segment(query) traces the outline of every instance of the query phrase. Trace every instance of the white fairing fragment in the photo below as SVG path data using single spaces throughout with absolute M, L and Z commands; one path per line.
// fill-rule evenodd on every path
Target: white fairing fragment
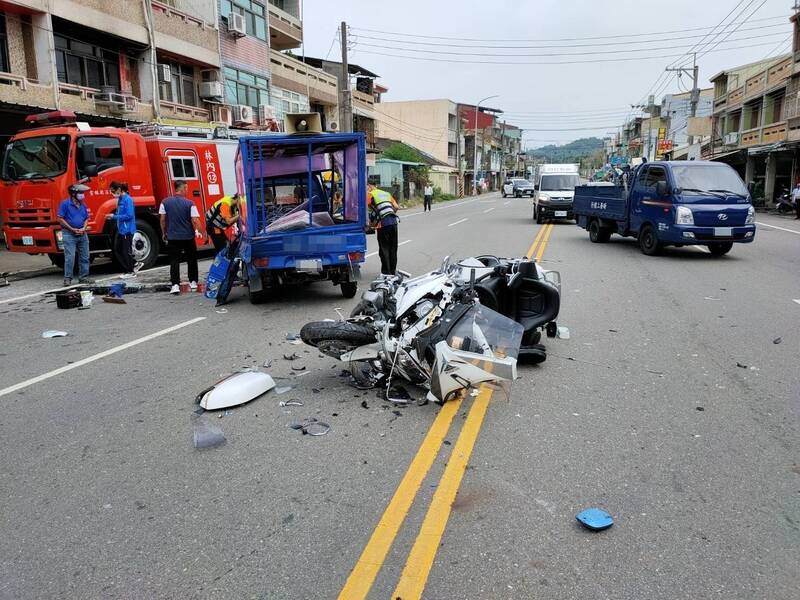
M 265 373 L 256 371 L 246 371 L 233 374 L 220 381 L 210 388 L 201 392 L 196 399 L 204 410 L 217 410 L 240 405 L 248 402 L 269 391 L 274 388 L 276 384 L 271 376 Z
M 512 357 L 498 357 L 490 355 L 482 355 L 469 352 L 455 351 L 442 341 L 435 346 L 436 358 L 431 376 L 430 393 L 429 398 L 441 403 L 447 400 L 457 391 L 476 387 L 481 383 L 506 381 L 513 381 L 516 376 L 516 359 Z M 482 369 L 479 364 L 488 368 L 489 370 Z

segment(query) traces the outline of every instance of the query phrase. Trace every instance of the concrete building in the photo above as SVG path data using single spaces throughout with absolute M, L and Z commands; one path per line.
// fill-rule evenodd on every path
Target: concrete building
M 99 123 L 118 123 L 159 119 L 186 121 L 210 121 L 210 101 L 216 100 L 219 86 L 202 86 L 204 82 L 217 81 L 220 64 L 220 41 L 214 0 L 180 0 L 140 2 L 105 2 L 101 0 L 4 0 L 0 5 L 0 135 L 6 137 L 22 127 L 24 115 L 54 109 L 72 110 L 83 118 Z
M 725 161 L 735 167 L 752 190 L 755 199 L 772 203 L 777 191 L 784 187 L 791 187 L 796 167 L 797 142 L 800 138 L 800 129 L 790 137 L 788 117 L 794 118 L 792 101 L 787 102 L 787 88 L 797 91 L 793 73 L 798 66 L 794 57 L 800 58 L 797 52 L 725 70 L 710 79 L 714 85 L 713 136 L 703 148 L 703 158 Z
M 378 117 L 378 135 L 383 138 L 396 139 L 419 149 L 455 169 L 459 168 L 460 149 L 463 148 L 463 135 L 458 117 L 458 104 L 448 99 L 434 99 L 391 102 L 383 102 L 375 106 Z
M 498 190 L 503 181 L 501 170 L 502 145 L 501 134 L 502 129 L 497 117 L 503 111 L 488 107 L 482 107 L 478 110 L 474 105 L 459 104 L 459 114 L 463 124 L 464 140 L 464 191 L 470 193 L 473 185 L 473 178 L 477 177 L 479 184 L 482 180 L 490 191 Z M 477 176 L 475 166 L 475 147 L 477 143 Z

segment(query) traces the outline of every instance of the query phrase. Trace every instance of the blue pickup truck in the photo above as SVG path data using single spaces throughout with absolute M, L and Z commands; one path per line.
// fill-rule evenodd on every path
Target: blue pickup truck
M 723 163 L 700 161 L 665 161 L 642 163 L 617 185 L 587 185 L 575 187 L 574 212 L 578 226 L 588 231 L 591 241 L 595 243 L 607 242 L 613 233 L 637 238 L 642 252 L 647 255 L 657 255 L 664 246 L 705 245 L 714 256 L 721 256 L 729 252 L 734 243 L 750 243 L 755 237 L 755 214 L 748 191 L 739 176 L 730 166 Z

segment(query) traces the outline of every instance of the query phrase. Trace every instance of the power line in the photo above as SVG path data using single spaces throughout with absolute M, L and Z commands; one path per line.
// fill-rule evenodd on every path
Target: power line
M 737 31 L 741 24 L 745 22 L 750 18 L 765 4 L 767 0 L 762 0 L 762 2 L 741 22 L 723 38 L 713 46 L 701 53 L 699 56 L 701 58 L 720 44 L 728 39 L 731 35 Z M 751 0 L 750 4 L 743 10 L 741 14 L 747 10 L 754 0 Z
M 532 65 L 554 65 L 577 64 L 586 64 L 653 60 L 666 58 L 683 57 L 685 53 L 679 54 L 629 57 L 630 58 L 612 58 L 577 61 L 494 61 L 468 60 L 460 60 L 445 58 L 422 57 L 401 55 L 368 50 L 361 53 L 370 56 L 382 56 L 428 62 L 459 63 L 468 64 L 488 64 L 509 66 Z M 763 43 L 715 49 L 708 52 L 724 52 L 732 50 L 745 49 L 773 45 L 772 41 Z
M 659 38 L 651 38 L 637 41 L 631 40 L 622 41 L 584 44 L 570 44 L 563 46 L 553 46 L 552 44 L 519 46 L 509 45 L 452 44 L 448 43 L 420 42 L 413 40 L 394 40 L 383 37 L 355 34 L 355 40 L 366 39 L 383 42 L 389 42 L 420 46 L 448 47 L 463 48 L 508 49 L 572 48 L 583 47 L 612 46 L 639 44 L 646 44 L 655 42 L 679 40 L 705 38 L 708 34 Z M 775 24 L 743 29 L 739 31 L 762 31 L 768 28 L 785 27 L 785 23 L 777 23 Z M 424 49 L 418 51 L 428 51 Z
M 662 50 L 668 50 L 682 48 L 684 44 L 632 49 L 587 51 L 556 53 L 496 53 L 474 52 L 434 51 L 430 50 L 368 43 L 356 42 L 356 45 L 371 48 L 377 48 L 407 52 L 421 53 L 431 55 L 470 56 L 497 57 L 551 57 L 592 56 L 610 54 L 624 54 Z M 775 32 L 766 34 L 750 36 L 743 38 L 737 38 L 729 42 L 738 42 L 755 39 L 766 38 L 773 38 L 777 36 L 783 36 L 784 32 Z
M 689 28 L 667 31 L 632 34 L 626 34 L 603 36 L 591 36 L 571 38 L 558 38 L 512 39 L 504 38 L 500 39 L 480 38 L 467 38 L 460 36 L 456 37 L 436 36 L 417 34 L 410 34 L 403 32 L 396 32 L 364 28 L 353 27 L 353 31 L 364 31 L 402 37 L 443 40 L 490 42 L 511 42 L 515 41 L 526 42 L 530 41 L 535 42 L 574 41 L 578 41 L 590 39 L 616 39 L 634 37 L 642 37 L 675 33 L 682 33 L 690 31 L 713 30 L 719 26 L 719 24 L 713 27 L 703 26 L 705 27 Z M 782 14 L 781 16 L 767 17 L 751 21 L 754 22 L 782 19 L 787 19 Z

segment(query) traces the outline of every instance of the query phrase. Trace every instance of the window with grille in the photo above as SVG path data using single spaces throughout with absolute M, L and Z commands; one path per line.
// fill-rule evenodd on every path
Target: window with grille
M 230 14 L 234 12 L 243 15 L 246 26 L 246 34 L 267 41 L 267 29 L 265 11 L 265 6 L 261 3 L 250 0 L 222 0 L 220 5 L 222 18 L 230 19 Z
M 250 73 L 232 68 L 228 67 L 224 68 L 225 84 L 225 99 L 228 104 L 236 104 L 252 106 L 256 111 L 259 106 L 269 104 L 269 84 L 266 78 L 254 75 Z

